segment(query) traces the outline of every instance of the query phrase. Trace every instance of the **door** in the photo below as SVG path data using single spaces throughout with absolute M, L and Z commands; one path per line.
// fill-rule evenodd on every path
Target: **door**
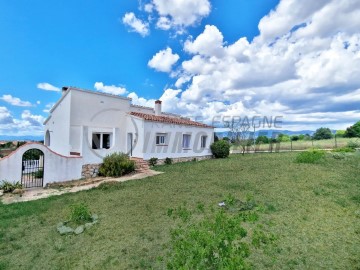
M 132 156 L 133 148 L 133 135 L 132 133 L 128 133 L 127 140 L 127 152 L 130 157 Z

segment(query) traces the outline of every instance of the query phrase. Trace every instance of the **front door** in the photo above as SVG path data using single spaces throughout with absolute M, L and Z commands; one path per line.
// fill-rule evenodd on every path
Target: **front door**
M 128 133 L 127 140 L 127 152 L 129 156 L 132 156 L 133 146 L 133 135 L 132 133 Z

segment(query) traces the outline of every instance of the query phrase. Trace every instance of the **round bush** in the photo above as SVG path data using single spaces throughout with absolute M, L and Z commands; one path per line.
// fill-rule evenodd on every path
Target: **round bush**
M 131 160 L 129 160 L 129 158 L 126 154 L 120 153 L 114 153 L 110 155 L 109 155 L 104 158 L 103 163 L 100 168 L 99 171 L 100 175 L 110 177 L 118 177 L 131 172 L 135 170 L 135 162 Z
M 213 155 L 214 155 L 215 158 L 225 158 L 229 156 L 230 152 L 230 145 L 227 141 L 223 140 L 221 140 L 214 142 L 210 147 Z

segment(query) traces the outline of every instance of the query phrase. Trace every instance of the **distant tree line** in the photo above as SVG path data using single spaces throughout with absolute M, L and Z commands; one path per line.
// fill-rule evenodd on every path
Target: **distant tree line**
M 286 134 L 279 133 L 275 138 L 270 138 L 265 135 L 260 135 L 255 139 L 256 144 L 263 144 L 283 142 L 296 141 L 317 140 L 330 139 L 334 137 L 341 138 L 341 137 L 348 138 L 360 137 L 360 120 L 353 125 L 349 127 L 345 130 L 337 130 L 334 135 L 329 128 L 323 127 L 316 130 L 313 135 L 307 134 L 294 135 L 290 136 Z M 241 135 L 247 133 L 243 131 L 239 128 L 238 130 L 231 126 L 230 128 L 229 137 L 224 137 L 221 139 L 235 144 L 238 141 L 247 141 L 243 144 L 246 146 L 253 144 L 253 139 L 249 138 L 246 140 L 243 138 L 241 138 Z M 215 134 L 215 141 L 220 140 Z

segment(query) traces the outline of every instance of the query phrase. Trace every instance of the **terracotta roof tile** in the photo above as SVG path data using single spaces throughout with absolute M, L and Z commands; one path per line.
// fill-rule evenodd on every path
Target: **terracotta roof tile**
M 201 127 L 208 128 L 212 128 L 214 127 L 205 124 L 193 121 L 188 119 L 171 117 L 165 116 L 159 116 L 148 114 L 137 112 L 130 112 L 130 115 L 132 115 L 143 119 L 147 121 L 159 122 L 166 123 L 181 125 L 187 125 Z

